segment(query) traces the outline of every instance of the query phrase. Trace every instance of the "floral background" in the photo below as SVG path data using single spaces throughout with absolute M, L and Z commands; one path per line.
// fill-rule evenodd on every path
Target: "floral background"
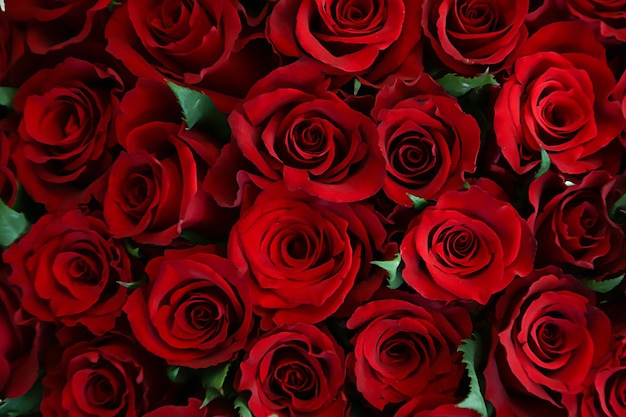
M 4 0 L 0 7 L 0 416 L 205 417 L 617 417 L 626 415 L 626 173 L 626 0 Z

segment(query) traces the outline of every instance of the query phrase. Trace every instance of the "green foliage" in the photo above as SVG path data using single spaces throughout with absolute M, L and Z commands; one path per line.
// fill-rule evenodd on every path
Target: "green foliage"
M 189 380 L 193 376 L 194 372 L 192 369 L 183 367 L 170 365 L 167 369 L 166 372 L 169 380 L 174 383 L 183 383 Z
M 407 194 L 407 195 L 413 204 L 413 208 L 419 211 L 420 212 L 424 210 L 429 204 L 428 200 L 412 195 L 408 193 Z
M 29 226 L 29 224 L 24 215 L 15 211 L 10 208 L 0 199 L 0 245 L 4 248 L 9 246 L 26 232 Z
M 40 381 L 37 381 L 29 391 L 20 397 L 14 398 L 7 398 L 0 403 L 0 416 L 7 417 L 17 417 L 30 415 L 39 412 L 40 403 L 42 398 L 43 388 Z
M 493 75 L 486 72 L 485 73 L 473 78 L 466 78 L 450 72 L 436 81 L 450 94 L 455 97 L 460 97 L 466 94 L 472 90 L 480 88 L 487 85 L 491 85 L 498 86 L 499 84 Z
M 362 83 L 357 79 L 359 78 L 355 78 L 354 80 L 354 84 L 353 93 L 355 96 L 359 94 L 358 93 L 362 85 Z
M 622 223 L 626 222 L 626 194 L 624 194 L 614 203 L 610 209 L 609 214 L 610 218 L 617 223 Z
M 240 417 L 254 417 L 249 409 L 245 400 L 241 397 L 237 397 L 234 402 L 234 406 L 238 413 Z
M 464 339 L 457 350 L 463 353 L 462 361 L 466 366 L 470 382 L 469 392 L 467 396 L 464 400 L 457 404 L 457 407 L 470 409 L 476 411 L 483 417 L 488 417 L 489 414 L 485 400 L 482 394 L 479 381 L 476 370 L 476 365 L 477 357 L 480 353 L 479 343 L 475 335 L 470 339 Z
M 399 252 L 398 252 L 394 259 L 390 260 L 378 261 L 371 261 L 371 264 L 375 265 L 387 271 L 388 277 L 388 287 L 392 289 L 397 289 L 405 282 L 401 276 L 398 272 L 399 267 L 401 262 L 401 256 Z
M 207 406 L 213 399 L 224 396 L 224 384 L 231 366 L 231 362 L 226 364 L 220 365 L 202 370 L 201 373 L 202 383 L 205 390 L 205 398 L 201 406 L 202 409 Z
M 581 281 L 588 287 L 594 291 L 598 293 L 604 294 L 609 292 L 616 288 L 623 280 L 626 274 L 623 274 L 615 278 L 607 279 L 602 281 L 588 280 L 585 279 Z
M 541 160 L 538 171 L 535 173 L 534 178 L 536 179 L 540 177 L 545 174 L 549 170 L 551 163 L 549 156 L 546 151 L 542 146 L 541 151 Z
M 138 259 L 141 258 L 140 250 L 139 247 L 135 246 L 130 240 L 124 240 L 123 244 L 126 250 L 129 254 L 131 256 Z
M 5 107 L 9 109 L 13 109 L 13 100 L 16 93 L 17 92 L 17 88 L 9 87 L 0 87 L 0 106 Z

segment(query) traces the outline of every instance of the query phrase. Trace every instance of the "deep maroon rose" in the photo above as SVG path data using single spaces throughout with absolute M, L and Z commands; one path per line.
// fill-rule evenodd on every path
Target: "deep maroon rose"
M 624 12 L 626 9 L 626 2 L 623 0 L 559 0 L 562 5 L 575 17 L 585 22 L 589 23 L 605 38 L 614 41 L 626 42 L 626 16 Z
M 559 416 L 559 409 L 567 409 L 569 416 L 578 416 L 576 396 L 582 393 L 585 380 L 592 378 L 597 367 L 603 363 L 611 345 L 611 321 L 595 304 L 595 293 L 571 275 L 564 275 L 556 266 L 537 270 L 527 276 L 514 281 L 497 302 L 492 346 L 485 372 L 486 382 L 486 398 L 494 405 L 497 415 L 536 416 L 540 409 Z
M 414 22 L 419 22 L 421 11 L 418 2 L 407 0 L 396 0 L 340 1 L 305 0 L 300 2 L 288 1 L 277 2 L 269 17 L 267 25 L 267 37 L 277 51 L 286 56 L 299 57 L 307 56 L 342 72 L 359 74 L 372 83 L 379 83 L 390 75 L 403 78 L 412 77 L 421 72 L 421 48 L 419 44 L 421 37 L 421 29 Z
M 108 43 L 106 50 L 124 63 L 129 70 L 136 75 L 158 81 L 167 78 L 178 83 L 205 89 L 222 112 L 229 112 L 246 93 L 253 83 L 271 70 L 274 64 L 271 47 L 260 34 L 246 34 L 241 19 L 242 6 L 235 0 L 169 0 L 165 1 L 151 0 L 128 1 L 117 7 L 108 22 L 105 33 Z
M 232 406 L 229 407 L 225 402 L 218 400 L 211 401 L 207 406 L 201 408 L 202 400 L 195 398 L 189 398 L 187 405 L 169 405 L 160 407 L 144 415 L 144 417 L 239 417 L 240 415 L 234 410 Z
M 427 207 L 412 223 L 402 242 L 401 255 L 405 265 L 403 276 L 407 284 L 426 298 L 445 301 L 462 300 L 473 300 L 481 304 L 486 304 L 490 296 L 503 289 L 518 275 L 526 275 L 533 267 L 536 243 L 528 226 L 513 207 L 507 202 L 499 200 L 474 185 L 468 191 L 443 193 L 435 206 Z
M 449 402 L 454 402 L 456 393 L 465 374 L 465 365 L 461 362 L 462 354 L 457 350 L 463 339 L 471 337 L 472 325 L 468 312 L 461 308 L 439 308 L 417 296 L 398 296 L 370 301 L 358 308 L 347 322 L 347 327 L 357 331 L 354 340 L 354 353 L 349 354 L 347 364 L 354 369 L 357 388 L 367 401 L 380 410 L 391 404 L 404 403 L 418 397 L 430 394 L 439 394 L 448 398 Z
M 488 68 L 497 69 L 505 65 L 515 50 L 526 41 L 528 32 L 524 23 L 529 9 L 529 0 L 510 1 L 494 0 L 468 0 L 464 1 L 446 0 L 424 0 L 421 22 L 425 35 L 430 39 L 432 48 L 444 65 L 456 72 L 473 75 Z
M 345 377 L 344 355 L 342 350 L 332 337 L 325 332 L 312 325 L 301 323 L 291 326 L 278 327 L 260 338 L 252 347 L 240 367 L 241 372 L 235 388 L 239 391 L 248 391 L 252 394 L 247 404 L 254 416 L 299 417 L 344 417 L 348 414 L 346 398 L 342 390 Z
M 527 221 L 534 231 L 538 242 L 537 262 L 538 266 L 557 265 L 566 271 L 577 276 L 582 275 L 595 279 L 600 279 L 608 275 L 623 273 L 626 266 L 626 258 L 624 254 L 626 247 L 626 226 L 617 224 L 609 218 L 610 205 L 609 196 L 615 188 L 626 188 L 626 176 L 614 178 L 604 171 L 591 171 L 579 183 L 568 186 L 564 178 L 560 175 L 549 173 L 534 181 L 531 185 L 529 195 L 534 211 Z
M 17 140 L 17 134 L 13 118 L 0 119 L 0 198 L 7 206 L 12 207 L 17 196 L 18 187 L 12 163 L 10 161 L 13 145 Z
M 252 325 L 251 299 L 244 282 L 237 276 L 237 272 L 229 261 L 200 247 L 184 250 L 167 250 L 163 256 L 152 259 L 146 266 L 147 282 L 131 294 L 124 309 L 136 338 L 147 350 L 164 359 L 170 364 L 195 368 L 205 368 L 232 360 L 245 344 Z
M 33 199 L 45 205 L 49 211 L 65 210 L 87 201 L 94 195 L 99 199 L 106 179 L 105 174 L 112 161 L 112 148 L 117 144 L 112 129 L 112 119 L 117 111 L 119 103 L 114 94 L 120 86 L 119 77 L 111 70 L 95 64 L 73 58 L 68 58 L 53 68 L 40 70 L 27 80 L 19 89 L 15 97 L 14 108 L 21 116 L 19 127 L 19 140 L 12 156 L 16 167 L 18 180 Z
M 6 85 L 5 78 L 10 71 L 12 66 L 24 53 L 24 37 L 22 32 L 18 31 L 8 18 L 6 13 L 0 13 L 0 82 L 2 85 Z
M 229 117 L 233 140 L 243 155 L 255 168 L 250 175 L 255 184 L 263 188 L 282 179 L 289 190 L 303 190 L 312 195 L 329 201 L 346 202 L 358 201 L 370 197 L 381 188 L 384 177 L 384 162 L 377 144 L 376 126 L 370 118 L 351 108 L 335 94 L 328 91 L 329 83 L 318 66 L 313 61 L 300 61 L 295 64 L 278 69 L 256 84 L 251 90 L 242 106 L 233 111 Z M 216 183 L 225 180 L 216 176 Z
M 13 268 L 8 280 L 19 289 L 21 296 L 20 301 L 23 309 L 43 321 L 57 321 L 66 326 L 84 325 L 92 332 L 99 335 L 112 329 L 127 297 L 127 289 L 117 283 L 132 281 L 129 258 L 122 244 L 112 239 L 103 221 L 93 216 L 85 216 L 78 209 L 62 213 L 45 215 L 34 224 L 26 235 L 3 252 L 3 260 Z
M 541 159 L 541 149 L 545 150 L 554 166 L 563 173 L 580 174 L 602 167 L 619 165 L 621 155 L 604 151 L 622 130 L 624 122 L 619 103 L 608 99 L 615 85 L 615 79 L 606 62 L 604 49 L 596 40 L 590 29 L 582 23 L 572 22 L 559 22 L 545 26 L 535 33 L 520 51 L 513 67 L 513 76 L 504 83 L 495 105 L 494 130 L 503 155 L 515 171 L 520 174 L 536 169 Z
M 456 407 L 456 404 L 448 402 L 446 396 L 430 395 L 423 395 L 413 399 L 400 408 L 393 417 L 477 417 L 481 415 L 472 409 Z
M 104 17 L 111 0 L 60 0 L 52 2 L 43 2 L 36 0 L 5 0 L 6 12 L 11 19 L 17 22 L 24 22 L 26 43 L 31 51 L 37 54 L 46 54 L 52 51 L 61 49 L 68 45 L 84 41 L 89 35 L 96 22 Z
M 376 101 L 372 114 L 378 124 L 379 146 L 385 158 L 387 174 L 383 187 L 384 192 L 397 203 L 410 208 L 413 204 L 406 193 L 427 199 L 432 199 L 446 191 L 462 189 L 464 182 L 464 173 L 474 172 L 476 168 L 476 160 L 480 144 L 480 129 L 475 119 L 462 111 L 456 99 L 449 95 L 428 74 L 424 73 L 409 83 L 398 81 L 391 86 L 383 87 L 376 97 Z
M 86 341 L 70 342 L 61 346 L 62 351 L 46 364 L 46 374 L 43 380 L 43 398 L 41 404 L 41 414 L 48 417 L 77 416 L 128 417 L 142 417 L 157 399 L 161 392 L 162 380 L 165 370 L 163 365 L 126 337 L 111 334 Z
M 39 342 L 39 323 L 35 320 L 26 319 L 20 306 L 19 298 L 8 285 L 7 280 L 9 269 L 3 265 L 0 269 L 0 397 L 5 398 L 14 398 L 19 397 L 27 392 L 37 379 L 39 366 L 38 360 Z

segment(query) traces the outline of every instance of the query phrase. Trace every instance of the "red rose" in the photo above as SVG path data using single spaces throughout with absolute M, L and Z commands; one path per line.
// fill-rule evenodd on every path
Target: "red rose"
M 379 83 L 389 76 L 413 77 L 421 71 L 421 49 L 418 45 L 421 35 L 419 27 L 413 23 L 419 21 L 421 11 L 418 3 L 410 0 L 378 0 L 361 3 L 357 1 L 337 1 L 306 0 L 299 2 L 287 1 L 277 2 L 269 17 L 267 25 L 267 37 L 277 51 L 286 56 L 300 57 L 307 56 L 342 72 L 356 73 L 373 83 Z
M 462 354 L 456 351 L 463 339 L 471 337 L 472 327 L 470 317 L 466 310 L 459 308 L 442 309 L 415 296 L 378 299 L 357 308 L 347 323 L 347 328 L 356 330 L 354 353 L 348 356 L 348 364 L 354 369 L 357 389 L 369 403 L 382 411 L 388 404 L 403 403 L 428 394 L 440 394 L 453 401 L 465 374 L 465 365 L 461 362 Z
M 626 258 L 623 253 L 626 249 L 625 226 L 617 224 L 610 219 L 609 214 L 610 206 L 609 197 L 613 190 L 626 187 L 626 177 L 622 176 L 614 178 L 604 171 L 591 171 L 578 184 L 566 185 L 564 177 L 556 174 L 548 173 L 531 183 L 528 196 L 535 210 L 528 219 L 529 226 L 534 230 L 538 243 L 537 262 L 538 266 L 557 265 L 567 272 L 596 279 L 621 273 L 626 269 Z
M 300 323 L 295 325 L 279 327 L 261 337 L 252 347 L 240 367 L 241 371 L 236 386 L 237 391 L 250 391 L 251 395 L 248 406 L 254 416 L 302 417 L 347 417 L 347 401 L 342 391 L 345 375 L 343 351 L 333 339 L 325 332 L 312 325 Z
M 464 173 L 474 172 L 476 168 L 476 160 L 480 144 L 480 129 L 475 119 L 462 111 L 456 99 L 447 94 L 431 77 L 424 73 L 410 83 L 397 81 L 391 86 L 383 87 L 376 96 L 376 101 L 372 114 L 378 124 L 379 146 L 385 158 L 387 174 L 383 187 L 386 194 L 397 203 L 409 207 L 413 205 L 406 193 L 428 199 L 433 199 L 445 191 L 461 189 L 464 183 Z
M 504 65 L 515 50 L 526 41 L 528 32 L 524 23 L 529 9 L 529 0 L 522 0 L 513 2 L 497 0 L 470 0 L 461 2 L 452 0 L 424 0 L 421 23 L 425 34 L 431 41 L 431 46 L 444 65 L 456 72 L 472 75 L 482 71 L 486 68 L 499 68 Z
M 541 160 L 541 148 L 546 151 L 553 165 L 562 172 L 570 174 L 579 174 L 608 165 L 618 168 L 621 155 L 616 156 L 603 152 L 622 130 L 624 122 L 619 103 L 608 99 L 615 85 L 615 79 L 606 62 L 604 48 L 596 41 L 592 32 L 585 25 L 574 22 L 559 22 L 545 26 L 535 33 L 520 52 L 514 65 L 512 77 L 504 83 L 495 105 L 494 130 L 503 155 L 517 173 L 522 174 L 535 169 Z
M 570 13 L 577 18 L 592 25 L 605 38 L 614 41 L 626 42 L 626 18 L 624 11 L 626 8 L 626 3 L 622 0 L 615 1 L 607 0 L 560 0 L 560 3 L 567 8 Z
M 595 294 L 572 276 L 562 274 L 558 268 L 551 267 L 541 270 L 537 270 L 525 277 L 514 281 L 497 302 L 493 343 L 485 372 L 486 382 L 486 398 L 493 404 L 498 415 L 536 416 L 532 411 L 541 408 L 545 410 L 567 408 L 570 416 L 578 415 L 576 396 L 583 391 L 584 383 L 605 359 L 611 345 L 611 323 L 608 317 L 595 306 Z
M 44 321 L 57 321 L 66 326 L 84 325 L 93 333 L 102 334 L 112 329 L 127 297 L 127 290 L 117 282 L 131 282 L 130 262 L 122 244 L 111 239 L 104 222 L 92 216 L 84 216 L 78 209 L 63 213 L 45 215 L 34 224 L 26 235 L 3 252 L 3 260 L 13 268 L 8 280 L 20 290 L 22 307 L 29 313 Z
M 165 359 L 169 364 L 197 368 L 203 368 L 217 365 L 223 362 L 233 360 L 238 351 L 244 347 L 252 325 L 251 301 L 247 288 L 237 276 L 237 272 L 228 260 L 200 248 L 196 247 L 186 250 L 167 250 L 163 256 L 152 259 L 146 266 L 148 281 L 130 295 L 124 309 L 137 340 L 150 352 Z
M 228 243 L 228 256 L 252 292 L 253 311 L 263 317 L 262 327 L 268 329 L 278 324 L 303 322 L 316 323 L 326 319 L 351 300 L 350 304 L 359 303 L 371 296 L 382 280 L 381 274 L 371 280 L 372 268 L 370 262 L 374 259 L 374 251 L 380 250 L 376 245 L 382 245 L 379 239 L 373 237 L 384 235 L 380 219 L 368 209 L 361 205 L 333 204 L 312 198 L 303 193 L 289 193 L 279 183 L 259 195 L 252 206 L 244 212 L 232 230 Z
M 443 193 L 435 206 L 427 207 L 412 223 L 402 242 L 401 257 L 405 264 L 403 275 L 405 282 L 426 298 L 445 301 L 462 300 L 474 300 L 481 304 L 486 304 L 491 296 L 506 287 L 516 275 L 524 275 L 532 269 L 536 243 L 528 226 L 509 203 L 499 200 L 475 186 L 466 191 Z
M 13 65 L 24 53 L 24 41 L 22 32 L 18 31 L 8 18 L 6 13 L 0 13 L 0 82 L 2 85 L 6 85 L 5 78 L 10 71 Z
M 18 297 L 8 285 L 7 280 L 9 270 L 6 266 L 0 266 L 0 397 L 5 398 L 15 398 L 25 394 L 36 381 L 38 374 L 39 331 L 40 325 L 34 320 L 25 319 Z
M 18 180 L 33 199 L 45 205 L 49 211 L 64 210 L 88 201 L 95 194 L 99 200 L 104 185 L 105 175 L 112 161 L 112 149 L 116 144 L 111 122 L 120 104 L 114 94 L 120 83 L 118 76 L 111 70 L 91 63 L 73 58 L 68 58 L 53 68 L 40 70 L 27 80 L 19 89 L 15 97 L 14 106 L 16 111 L 21 114 L 18 133 L 19 139 L 12 155 L 16 167 Z
M 127 417 L 142 417 L 162 391 L 160 386 L 165 370 L 161 364 L 126 337 L 115 335 L 107 335 L 87 341 L 63 343 L 61 352 L 47 363 L 45 376 L 43 380 L 43 396 L 41 404 L 41 414 L 48 417 L 77 416 Z
M 384 177 L 384 162 L 377 146 L 377 136 L 375 124 L 370 118 L 351 108 L 335 94 L 328 91 L 328 80 L 324 78 L 320 68 L 311 61 L 301 61 L 295 64 L 277 69 L 253 87 L 241 107 L 232 112 L 229 118 L 234 143 L 255 169 L 250 175 L 255 184 L 262 188 L 282 179 L 289 190 L 303 190 L 312 195 L 329 201 L 346 202 L 358 201 L 370 197 L 381 188 Z M 224 180 L 215 175 L 215 182 Z
M 160 81 L 165 77 L 178 83 L 205 89 L 222 112 L 229 112 L 244 95 L 253 83 L 271 70 L 274 61 L 269 44 L 259 35 L 245 35 L 239 12 L 243 9 L 236 0 L 169 0 L 165 1 L 151 0 L 126 1 L 115 9 L 106 26 L 105 35 L 108 41 L 106 50 L 124 63 L 131 72 L 138 76 Z
M 26 43 L 30 50 L 37 54 L 46 54 L 52 51 L 61 49 L 68 45 L 84 41 L 89 35 L 99 18 L 103 17 L 111 0 L 63 0 L 50 3 L 43 3 L 37 0 L 5 0 L 7 14 L 12 20 L 24 23 L 26 36 Z
M 427 395 L 417 397 L 413 399 L 399 409 L 393 417 L 477 417 L 481 414 L 471 409 L 458 407 L 454 404 L 448 402 L 446 397 L 435 395 Z
M 214 400 L 206 406 L 201 408 L 202 402 L 200 399 L 194 398 L 189 398 L 187 405 L 169 405 L 160 407 L 144 415 L 143 417 L 228 417 L 239 417 L 240 415 L 231 407 L 218 400 Z
M 10 160 L 13 144 L 17 141 L 17 136 L 13 117 L 0 120 L 0 198 L 7 206 L 12 207 L 17 196 L 18 186 L 14 171 L 13 165 Z

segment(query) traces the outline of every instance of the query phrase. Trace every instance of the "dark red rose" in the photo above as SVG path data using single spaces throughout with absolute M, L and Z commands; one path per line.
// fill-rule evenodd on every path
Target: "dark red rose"
M 15 97 L 14 108 L 21 116 L 18 132 L 19 138 L 12 157 L 16 167 L 18 180 L 33 199 L 45 205 L 49 211 L 65 210 L 87 201 L 95 194 L 99 199 L 106 179 L 105 173 L 111 165 L 113 148 L 117 144 L 112 129 L 112 120 L 120 103 L 113 93 L 120 87 L 119 77 L 111 70 L 95 64 L 73 58 L 68 58 L 53 68 L 40 70 L 27 80 L 19 89 Z
M 41 404 L 41 414 L 49 417 L 74 416 L 133 417 L 141 417 L 158 400 L 162 390 L 160 385 L 165 371 L 164 366 L 126 337 L 111 334 L 86 341 L 80 341 L 63 344 L 58 355 L 46 364 L 46 374 L 43 380 L 43 398 Z
M 493 331 L 493 343 L 485 372 L 486 384 L 486 398 L 493 404 L 498 415 L 533 416 L 539 415 L 538 410 L 546 410 L 555 415 L 561 415 L 559 409 L 563 409 L 563 415 L 578 416 L 576 396 L 582 393 L 585 381 L 593 377 L 597 367 L 603 363 L 611 345 L 611 321 L 595 304 L 595 294 L 571 275 L 564 275 L 556 266 L 540 270 L 536 270 L 527 276 L 516 280 L 509 286 L 496 305 L 496 319 Z
M 129 258 L 122 244 L 111 239 L 104 222 L 95 217 L 83 215 L 78 209 L 62 213 L 45 215 L 36 222 L 25 236 L 4 251 L 3 259 L 12 269 L 9 281 L 18 288 L 21 295 L 20 302 L 24 310 L 43 321 L 57 321 L 66 326 L 84 325 L 92 332 L 100 335 L 112 329 L 127 297 L 127 289 L 117 283 L 132 281 Z
M 507 63 L 515 50 L 526 41 L 528 32 L 524 23 L 529 9 L 529 0 L 522 0 L 513 2 L 497 0 L 469 0 L 465 1 L 445 0 L 424 0 L 421 21 L 424 33 L 430 39 L 432 48 L 444 65 L 456 72 L 470 75 L 482 72 L 487 68 L 498 69 Z
M 268 18 L 267 29 L 267 37 L 277 51 L 286 56 L 299 57 L 307 56 L 342 72 L 359 74 L 374 84 L 383 82 L 388 76 L 410 78 L 422 71 L 420 45 L 421 33 L 419 26 L 414 23 L 419 22 L 421 11 L 418 3 L 410 0 L 377 0 L 365 2 L 353 1 L 338 1 L 305 0 L 300 2 L 277 2 Z
M 247 404 L 254 416 L 300 417 L 347 417 L 347 401 L 342 389 L 345 377 L 344 355 L 342 350 L 331 336 L 312 325 L 300 323 L 292 326 L 278 327 L 261 337 L 252 347 L 240 367 L 241 373 L 236 385 L 237 391 L 248 391 L 252 394 Z
M 10 160 L 13 146 L 17 140 L 16 123 L 14 123 L 14 118 L 6 118 L 0 120 L 0 198 L 7 206 L 12 207 L 15 201 L 17 195 L 18 187 L 14 171 L 13 165 Z
M 560 0 L 560 3 L 575 17 L 585 22 L 589 23 L 605 38 L 614 41 L 626 42 L 626 17 L 624 13 L 626 9 L 626 2 L 623 0 Z
M 26 44 L 31 51 L 37 54 L 46 54 L 52 51 L 61 49 L 68 45 L 84 41 L 89 35 L 96 21 L 106 13 L 111 0 L 60 0 L 52 2 L 43 2 L 36 0 L 5 0 L 6 12 L 10 19 L 24 24 Z
M 513 67 L 513 76 L 504 83 L 495 105 L 494 130 L 503 155 L 516 172 L 521 174 L 536 169 L 541 159 L 541 148 L 546 151 L 553 165 L 561 172 L 571 174 L 581 174 L 607 165 L 619 167 L 621 155 L 603 152 L 622 130 L 624 122 L 619 103 L 609 100 L 609 95 L 615 86 L 615 79 L 606 62 L 604 49 L 596 40 L 590 29 L 583 24 L 575 22 L 559 22 L 545 26 L 534 34 L 520 51 Z
M 462 300 L 472 300 L 485 305 L 491 296 L 504 288 L 518 275 L 526 275 L 533 267 L 536 243 L 528 226 L 513 207 L 509 203 L 499 200 L 474 185 L 468 191 L 443 193 L 435 206 L 427 207 L 412 223 L 402 242 L 401 255 L 405 265 L 403 276 L 407 284 L 426 298 L 445 301 Z
M 187 405 L 169 405 L 160 407 L 144 415 L 144 417 L 228 417 L 239 417 L 240 415 L 230 406 L 219 400 L 214 400 L 206 406 L 201 409 L 202 400 L 195 398 L 189 398 Z
M 348 366 L 353 368 L 358 390 L 370 404 L 381 410 L 390 404 L 405 403 L 412 399 L 430 394 L 439 394 L 447 397 L 449 402 L 453 402 L 465 373 L 465 365 L 461 362 L 462 354 L 457 350 L 463 339 L 471 337 L 472 325 L 468 312 L 461 308 L 452 308 L 442 309 L 416 296 L 392 297 L 369 302 L 358 308 L 347 322 L 347 327 L 357 332 L 353 340 L 354 352 L 348 355 Z
M 13 64 L 24 54 L 25 46 L 22 32 L 18 31 L 16 28 L 8 18 L 6 13 L 0 13 L 0 82 L 2 85 L 6 85 L 5 78 L 10 71 Z
M 105 35 L 108 41 L 107 51 L 122 61 L 131 72 L 138 76 L 158 81 L 167 78 L 179 83 L 206 90 L 221 111 L 228 112 L 243 98 L 251 85 L 272 69 L 274 62 L 271 46 L 258 34 L 246 34 L 239 13 L 244 8 L 235 0 L 169 0 L 165 1 L 151 0 L 128 1 L 116 8 L 107 25 Z
M 475 119 L 462 111 L 456 99 L 448 95 L 428 74 L 424 73 L 409 83 L 398 81 L 391 86 L 383 87 L 376 97 L 376 101 L 372 114 L 378 124 L 379 146 L 385 158 L 387 174 L 383 187 L 384 192 L 397 203 L 410 208 L 413 204 L 406 193 L 428 199 L 433 199 L 445 191 L 462 189 L 464 182 L 464 173 L 474 172 L 476 168 L 476 160 L 480 144 L 480 129 Z
M 246 282 L 252 293 L 254 312 L 263 318 L 262 327 L 268 329 L 278 324 L 303 322 L 316 323 L 325 319 L 347 304 L 358 304 L 369 298 L 381 283 L 382 277 L 369 263 L 376 259 L 373 254 L 380 253 L 384 232 L 380 220 L 370 209 L 360 205 L 335 204 L 312 198 L 303 193 L 287 192 L 279 183 L 259 195 L 252 206 L 244 212 L 232 230 L 228 244 L 228 256 Z
M 27 392 L 37 379 L 39 366 L 38 359 L 38 352 L 40 347 L 39 338 L 40 325 L 36 320 L 26 319 L 20 306 L 19 298 L 8 285 L 7 278 L 10 270 L 4 265 L 0 267 L 0 397 L 5 398 L 14 398 L 19 397 Z
M 538 266 L 557 265 L 569 273 L 600 279 L 606 276 L 622 273 L 626 267 L 626 258 L 624 254 L 626 247 L 625 233 L 626 227 L 615 223 L 609 217 L 610 203 L 609 196 L 616 187 L 626 187 L 626 177 L 622 176 L 614 178 L 604 171 L 592 171 L 576 184 L 567 185 L 563 176 L 551 173 L 546 174 L 533 182 L 530 187 L 529 198 L 535 210 L 528 219 L 529 226 L 534 230 L 538 243 L 537 262 Z
M 146 266 L 148 281 L 130 295 L 124 309 L 137 340 L 150 352 L 165 359 L 169 364 L 197 368 L 204 368 L 217 365 L 223 362 L 233 360 L 235 356 L 245 345 L 252 326 L 252 301 L 244 282 L 238 278 L 236 270 L 228 260 L 199 247 L 184 250 L 167 250 L 163 256 L 152 259 Z
M 257 83 L 251 90 L 242 106 L 233 111 L 229 117 L 233 141 L 247 160 L 256 168 L 250 175 L 253 182 L 262 188 L 282 179 L 289 190 L 303 190 L 312 195 L 329 201 L 346 202 L 359 201 L 371 196 L 381 188 L 384 177 L 384 162 L 377 144 L 376 126 L 370 118 L 351 108 L 335 94 L 328 90 L 328 83 L 319 67 L 311 61 L 301 61 L 279 69 Z M 224 181 L 221 177 L 214 181 Z
M 471 409 L 458 407 L 453 403 L 449 403 L 448 399 L 444 396 L 432 395 L 423 395 L 413 399 L 399 409 L 393 417 L 477 417 L 481 414 Z

